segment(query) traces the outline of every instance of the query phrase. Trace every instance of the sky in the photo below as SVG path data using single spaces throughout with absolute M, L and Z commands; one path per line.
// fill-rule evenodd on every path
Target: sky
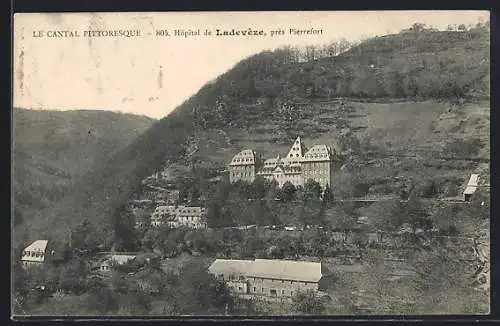
M 205 84 L 228 70 L 241 60 L 253 54 L 286 45 L 299 46 L 320 45 L 344 38 L 351 41 L 395 33 L 418 22 L 443 30 L 450 24 L 474 25 L 479 21 L 489 21 L 489 11 L 386 11 L 298 12 L 228 12 L 112 13 L 17 13 L 14 17 L 14 48 L 13 91 L 14 107 L 49 110 L 96 109 L 133 113 L 161 119 L 195 93 Z M 82 35 L 86 30 L 121 30 L 131 31 L 140 30 L 141 35 L 137 37 L 90 37 Z M 216 29 L 233 30 L 264 30 L 267 36 L 214 36 Z M 323 30 L 322 34 L 289 35 L 290 28 Z M 173 30 L 200 30 L 201 35 L 188 37 L 172 35 Z M 78 31 L 79 37 L 50 37 L 58 31 Z M 169 30 L 171 36 L 156 36 L 156 30 Z M 284 30 L 284 35 L 271 36 L 271 30 Z M 212 35 L 203 35 L 206 29 L 212 31 Z

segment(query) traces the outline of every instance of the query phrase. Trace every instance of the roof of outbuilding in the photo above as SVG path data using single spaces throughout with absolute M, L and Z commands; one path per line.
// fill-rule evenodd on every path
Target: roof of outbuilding
M 209 270 L 210 272 L 216 274 L 225 274 L 246 275 L 253 262 L 254 261 L 248 260 L 217 259 L 210 265 Z
M 476 192 L 477 188 L 478 187 L 468 186 L 467 186 L 463 193 L 464 194 L 474 194 Z
M 113 254 L 115 255 L 111 255 L 110 260 L 115 262 L 118 264 L 124 264 L 131 260 L 135 259 L 136 257 L 136 255 L 131 255 L 117 254 Z
M 479 176 L 478 174 L 471 174 L 470 178 L 468 182 L 468 186 L 478 186 Z
M 45 251 L 47 247 L 48 241 L 49 240 L 37 240 L 35 241 L 25 248 L 25 251 Z
M 253 260 L 228 260 L 216 259 L 210 267 L 209 271 L 216 274 L 227 274 L 244 275 L 248 277 L 258 277 L 274 279 L 299 281 L 318 282 L 322 276 L 329 274 L 329 271 L 321 263 L 301 261 L 281 260 L 257 259 Z

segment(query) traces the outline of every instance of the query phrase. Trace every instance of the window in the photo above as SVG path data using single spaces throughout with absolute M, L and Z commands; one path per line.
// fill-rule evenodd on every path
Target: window
M 290 284 L 293 284 L 293 281 L 290 281 Z
M 284 280 L 281 280 L 281 283 L 284 283 Z
M 256 292 L 256 287 L 253 287 L 253 291 Z
M 282 294 L 285 294 L 285 292 L 286 291 L 282 290 Z

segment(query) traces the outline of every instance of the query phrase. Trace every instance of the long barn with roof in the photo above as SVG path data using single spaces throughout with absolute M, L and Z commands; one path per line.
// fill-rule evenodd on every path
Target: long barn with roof
M 258 259 L 250 260 L 216 259 L 210 266 L 208 271 L 220 279 L 226 282 L 230 290 L 237 294 L 242 294 L 259 295 L 271 297 L 292 297 L 296 292 L 307 290 L 320 291 L 324 291 L 332 281 L 333 274 L 320 262 L 281 260 Z
M 279 154 L 277 157 L 264 159 L 255 151 L 248 149 L 241 151 L 233 157 L 229 165 L 229 179 L 231 183 L 241 180 L 248 182 L 252 182 L 259 176 L 268 180 L 275 180 L 281 188 L 287 181 L 296 186 L 305 184 L 308 180 L 313 180 L 319 183 L 323 188 L 327 185 L 331 185 L 334 174 L 340 167 L 340 162 L 336 153 L 328 145 L 315 145 L 307 150 L 299 136 L 297 138 L 286 156 L 282 157 Z

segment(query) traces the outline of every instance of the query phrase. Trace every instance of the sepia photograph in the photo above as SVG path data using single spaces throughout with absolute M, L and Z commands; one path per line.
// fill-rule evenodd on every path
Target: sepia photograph
M 325 11 L 16 13 L 13 18 L 13 89 L 11 161 L 11 318 L 40 317 L 139 317 L 208 317 L 395 316 L 490 315 L 490 11 L 450 11 Z

